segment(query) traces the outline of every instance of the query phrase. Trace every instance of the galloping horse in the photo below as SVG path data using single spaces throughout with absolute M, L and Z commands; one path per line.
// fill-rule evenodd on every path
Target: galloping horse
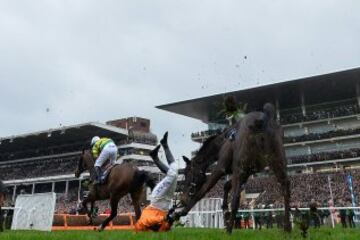
M 224 132 L 207 140 L 203 145 L 196 156 L 191 160 L 184 158 L 186 163 L 184 184 L 180 202 L 183 209 L 175 214 L 175 218 L 186 215 L 191 209 L 218 181 L 222 177 L 228 174 L 232 174 L 232 179 L 225 184 L 224 189 L 224 198 L 223 209 L 227 232 L 231 234 L 235 218 L 239 205 L 240 195 L 244 185 L 247 181 L 248 177 L 257 172 L 263 171 L 267 167 L 271 168 L 281 186 L 284 198 L 285 214 L 285 219 L 284 230 L 290 232 L 291 228 L 289 211 L 290 193 L 290 183 L 287 177 L 285 152 L 283 146 L 283 128 L 276 122 L 275 115 L 275 107 L 268 103 L 264 105 L 263 112 L 249 112 L 243 119 L 232 126 L 236 131 L 233 141 L 228 136 L 232 129 Z M 228 211 L 228 194 L 232 188 L 231 215 Z M 210 171 L 209 167 L 216 162 L 217 163 L 209 176 L 205 174 Z
M 140 170 L 131 164 L 127 163 L 122 163 L 124 164 L 115 165 L 111 170 L 107 178 L 107 182 L 102 185 L 92 185 L 92 186 L 88 195 L 81 203 L 86 210 L 90 219 L 90 223 L 92 223 L 92 211 L 94 206 L 94 202 L 98 200 L 105 200 L 110 199 L 111 213 L 109 217 L 105 219 L 103 223 L 99 227 L 99 231 L 104 230 L 108 224 L 117 214 L 118 202 L 124 196 L 129 193 L 131 197 L 134 208 L 136 219 L 139 219 L 141 214 L 140 199 L 145 188 L 145 185 L 153 189 L 155 185 L 155 181 L 150 176 L 147 172 Z M 75 175 L 77 178 L 87 169 L 90 173 L 90 178 L 92 181 L 95 179 L 94 158 L 89 150 L 83 150 L 78 165 Z M 89 211 L 87 207 L 87 203 L 91 203 L 91 210 Z

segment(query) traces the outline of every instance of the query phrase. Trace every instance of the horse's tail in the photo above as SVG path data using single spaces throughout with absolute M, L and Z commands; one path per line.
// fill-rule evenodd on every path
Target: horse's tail
M 135 173 L 135 180 L 139 185 L 143 185 L 144 184 L 149 187 L 152 191 L 156 184 L 155 179 L 153 179 L 149 173 L 145 171 L 141 170 L 137 170 Z

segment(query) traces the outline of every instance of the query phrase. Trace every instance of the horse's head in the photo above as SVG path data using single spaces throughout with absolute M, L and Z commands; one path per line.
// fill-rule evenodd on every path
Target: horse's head
M 182 206 L 187 206 L 188 203 L 193 199 L 195 195 L 201 188 L 206 181 L 206 174 L 210 166 L 217 161 L 219 152 L 221 147 L 224 142 L 224 137 L 221 135 L 211 136 L 207 141 L 206 140 L 195 156 L 191 160 L 186 157 L 182 157 L 186 164 L 184 171 L 184 180 L 181 186 L 181 195 L 180 200 Z
M 203 169 L 202 165 L 198 163 L 196 157 L 195 157 L 191 160 L 184 156 L 183 157 L 184 162 L 185 160 L 186 166 L 184 170 L 184 180 L 181 186 L 181 193 L 180 202 L 182 206 L 186 206 L 189 202 L 200 189 L 205 182 L 206 180 L 206 171 L 207 170 Z
M 78 162 L 78 166 L 75 172 L 75 177 L 77 178 L 81 177 L 80 176 L 83 172 L 88 170 L 88 171 L 93 167 L 94 163 L 93 157 L 92 156 L 89 150 L 83 150 L 81 154 Z

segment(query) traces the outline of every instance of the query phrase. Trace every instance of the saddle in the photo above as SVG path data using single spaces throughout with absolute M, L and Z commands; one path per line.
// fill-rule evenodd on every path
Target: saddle
M 102 167 L 102 175 L 100 180 L 100 184 L 105 184 L 107 181 L 109 175 L 114 166 L 116 166 L 116 164 L 112 165 L 109 163 L 107 164 L 106 165 Z

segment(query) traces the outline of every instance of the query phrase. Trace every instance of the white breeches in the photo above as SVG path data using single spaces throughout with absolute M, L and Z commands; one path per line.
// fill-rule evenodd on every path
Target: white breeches
M 176 190 L 178 173 L 177 165 L 174 161 L 169 167 L 169 169 L 165 178 L 160 181 L 153 190 L 152 194 L 151 195 L 151 205 L 156 208 L 160 209 L 164 211 L 168 211 L 169 209 Z
M 102 167 L 102 166 L 108 159 L 110 160 L 110 164 L 115 164 L 117 157 L 118 151 L 117 146 L 113 143 L 108 143 L 103 149 L 100 154 L 95 163 L 95 167 Z

